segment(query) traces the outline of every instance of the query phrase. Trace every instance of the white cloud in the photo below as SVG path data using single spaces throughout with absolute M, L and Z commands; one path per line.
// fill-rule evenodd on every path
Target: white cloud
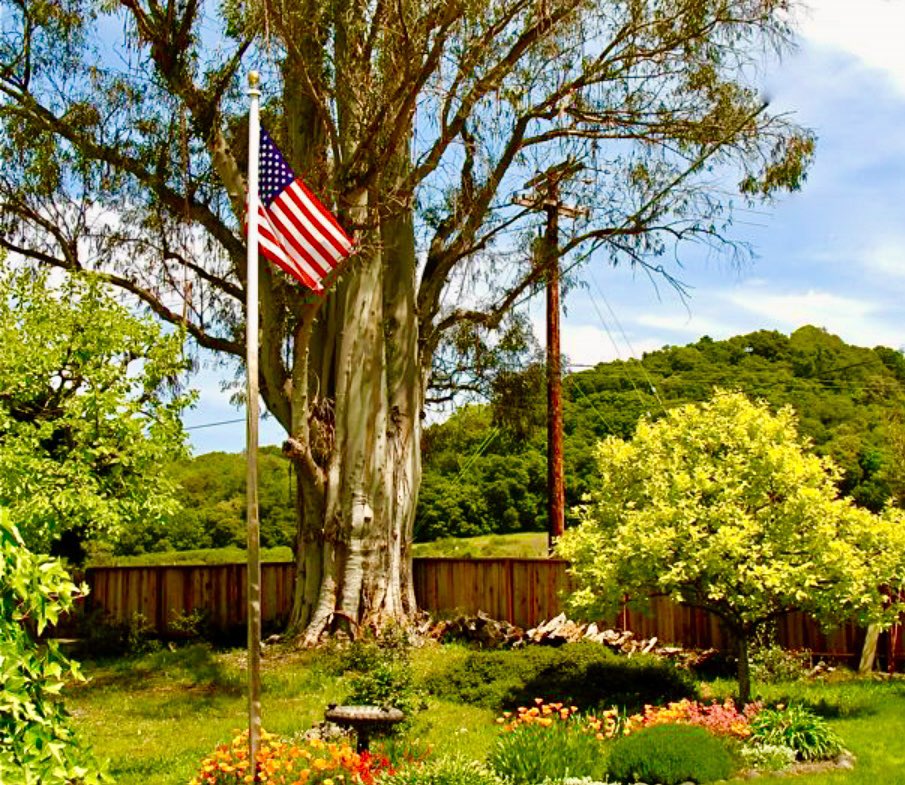
M 813 44 L 847 52 L 868 66 L 885 72 L 900 89 L 905 93 L 905 47 L 901 41 L 905 30 L 905 2 L 898 0 L 809 0 L 799 18 L 801 35 Z
M 582 365 L 588 365 L 620 359 L 624 360 L 634 357 L 639 358 L 646 352 L 657 350 L 663 346 L 665 342 L 654 338 L 629 338 L 628 343 L 621 334 L 613 333 L 612 340 L 605 330 L 586 324 L 564 324 L 561 339 L 562 352 L 566 355 L 571 363 Z
M 762 317 L 762 328 L 789 331 L 806 324 L 822 327 L 850 343 L 868 347 L 880 344 L 899 348 L 905 338 L 905 334 L 889 320 L 884 318 L 879 305 L 859 298 L 849 297 L 815 289 L 781 294 L 758 288 L 745 287 L 727 294 L 726 298 L 731 304 Z
M 731 328 L 726 322 L 706 317 L 692 311 L 692 313 L 661 315 L 649 313 L 639 315 L 634 321 L 641 326 L 689 335 L 696 339 L 706 335 L 715 338 L 731 335 Z
M 897 279 L 905 278 L 905 239 L 886 239 L 866 248 L 859 256 L 859 261 L 863 264 L 867 271 L 886 277 Z

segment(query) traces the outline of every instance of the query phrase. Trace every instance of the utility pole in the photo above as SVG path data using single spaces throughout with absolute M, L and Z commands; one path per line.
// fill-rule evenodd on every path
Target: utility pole
M 560 317 L 559 216 L 576 218 L 586 213 L 585 209 L 570 207 L 562 204 L 559 191 L 559 183 L 581 170 L 581 164 L 569 161 L 553 167 L 533 178 L 525 185 L 536 188 L 533 197 L 514 199 L 515 203 L 536 210 L 543 210 L 546 215 L 545 234 L 540 244 L 539 263 L 544 267 L 546 287 L 546 359 L 547 381 L 547 486 L 548 508 L 548 549 L 552 553 L 555 542 L 564 532 L 564 518 L 565 514 L 562 409 L 562 383 Z

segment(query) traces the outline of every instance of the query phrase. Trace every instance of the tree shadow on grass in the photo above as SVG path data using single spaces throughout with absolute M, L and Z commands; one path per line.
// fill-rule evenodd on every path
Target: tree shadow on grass
M 85 669 L 90 680 L 82 689 L 120 689 L 131 692 L 154 690 L 197 688 L 216 693 L 233 696 L 240 694 L 244 687 L 243 677 L 223 664 L 207 644 L 195 644 L 172 650 L 168 648 L 137 656 L 127 657 L 95 664 L 89 663 Z

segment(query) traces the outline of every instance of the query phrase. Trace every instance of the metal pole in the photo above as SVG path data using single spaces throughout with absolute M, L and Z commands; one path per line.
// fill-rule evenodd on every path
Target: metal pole
M 259 74 L 253 70 L 248 76 L 250 104 L 249 121 L 248 189 L 247 212 L 247 301 L 246 305 L 247 373 L 247 597 L 248 665 L 249 763 L 251 776 L 256 776 L 256 762 L 261 733 L 261 688 L 260 673 L 261 609 L 260 596 L 261 570 L 260 566 L 257 467 L 259 406 L 258 375 L 258 211 L 259 207 L 258 172 L 260 133 L 259 118 Z
M 546 231 L 544 241 L 546 272 L 547 311 L 546 319 L 547 369 L 547 477 L 549 527 L 548 532 L 548 549 L 552 552 L 556 538 L 561 537 L 564 531 L 564 483 L 560 338 L 559 246 L 559 232 L 558 223 L 560 207 L 557 183 L 550 181 L 544 207 L 546 214 Z

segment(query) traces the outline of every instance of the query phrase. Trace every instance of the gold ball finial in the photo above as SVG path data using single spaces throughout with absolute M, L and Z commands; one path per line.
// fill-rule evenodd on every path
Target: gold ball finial
M 254 70 L 249 72 L 248 77 L 248 83 L 250 88 L 258 88 L 260 84 L 260 75 L 258 71 Z

